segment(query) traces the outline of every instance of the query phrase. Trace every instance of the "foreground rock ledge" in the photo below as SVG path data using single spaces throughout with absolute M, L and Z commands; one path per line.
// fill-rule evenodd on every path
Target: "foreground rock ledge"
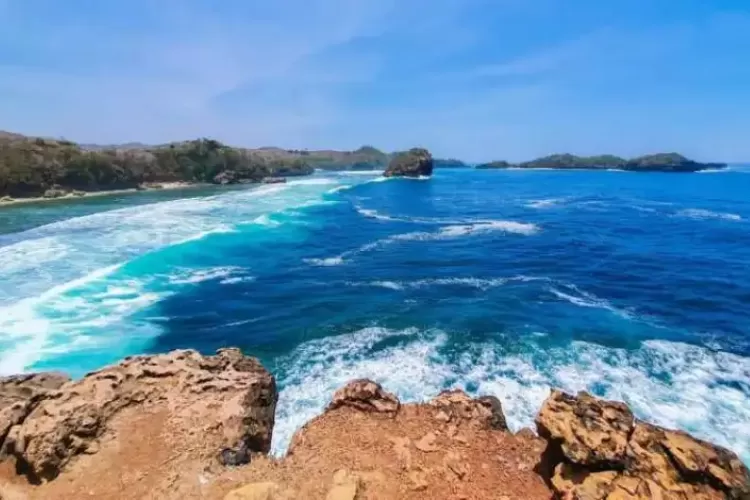
M 133 358 L 72 383 L 58 373 L 0 379 L 0 416 L 7 431 L 3 439 L 4 462 L 0 463 L 0 499 L 214 499 L 218 500 L 279 499 L 361 500 L 366 499 L 603 499 L 750 499 L 750 474 L 738 458 L 729 451 L 694 438 L 636 420 L 625 404 L 599 400 L 584 393 L 574 396 L 553 390 L 537 417 L 538 435 L 527 429 L 515 434 L 508 430 L 500 401 L 493 397 L 472 398 L 461 391 L 447 391 L 425 404 L 404 404 L 372 380 L 355 380 L 335 393 L 327 410 L 295 433 L 288 455 L 280 460 L 267 457 L 277 396 L 273 377 L 254 359 L 243 356 L 238 350 L 224 350 L 211 357 L 191 351 L 178 351 L 167 355 Z

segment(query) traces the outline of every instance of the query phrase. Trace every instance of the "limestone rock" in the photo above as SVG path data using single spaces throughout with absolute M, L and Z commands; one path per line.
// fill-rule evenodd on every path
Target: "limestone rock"
M 550 481 L 558 497 L 585 500 L 653 499 L 652 498 L 695 500 L 732 499 L 750 499 L 750 473 L 737 456 L 724 448 L 701 441 L 683 432 L 670 430 L 635 420 L 629 408 L 623 403 L 599 400 L 584 392 L 574 396 L 553 390 L 536 419 L 540 435 L 549 440 L 548 457 L 558 457 Z
M 55 372 L 41 372 L 41 373 L 17 375 L 0 378 L 0 410 L 18 401 L 25 401 L 31 399 L 41 392 L 44 392 L 58 389 L 71 379 L 67 375 Z
M 433 159 L 431 154 L 426 149 L 418 148 L 413 148 L 411 150 L 397 154 L 391 161 L 388 167 L 384 173 L 386 177 L 400 176 L 413 177 L 428 176 L 432 175 L 433 169 Z
M 416 441 L 415 446 L 420 451 L 428 453 L 437 451 L 439 448 L 435 445 L 436 436 L 433 432 L 429 432 L 423 436 L 420 440 Z
M 326 500 L 355 500 L 360 486 L 360 480 L 358 476 L 345 469 L 337 470 L 334 475 L 331 489 L 327 493 Z
M 65 374 L 51 372 L 12 376 L 0 378 L 0 446 L 4 443 L 12 427 L 21 423 L 34 408 L 40 399 L 50 392 L 58 389 L 64 384 L 70 380 Z M 0 458 L 4 455 L 4 445 L 0 450 Z
M 59 185 L 55 185 L 50 188 L 44 191 L 43 196 L 45 198 L 58 198 L 66 196 L 68 193 L 68 191 Z
M 459 390 L 444 391 L 429 403 L 436 410 L 435 419 L 445 422 L 456 420 L 466 420 L 494 430 L 508 430 L 506 421 L 500 401 L 492 396 L 484 396 L 474 400 L 464 392 Z
M 222 185 L 235 184 L 239 182 L 239 176 L 236 171 L 230 170 L 226 170 L 216 175 L 213 179 L 213 183 Z
M 386 413 L 395 413 L 399 410 L 400 404 L 398 399 L 393 394 L 386 392 L 378 383 L 365 379 L 359 379 L 348 383 L 346 386 L 336 391 L 330 404 L 327 409 L 327 412 L 344 406 L 352 407 L 365 412 Z
M 605 401 L 593 397 L 586 393 L 579 393 L 577 397 L 568 395 L 559 391 L 553 391 L 551 395 L 545 402 L 536 419 L 539 434 L 545 438 L 559 443 L 566 458 L 571 462 L 582 465 L 604 464 L 616 467 L 624 465 L 629 434 L 633 427 L 634 416 L 625 403 Z
M 120 363 L 90 374 L 78 381 L 67 383 L 57 391 L 45 393 L 29 413 L 10 429 L 3 445 L 25 468 L 33 479 L 54 479 L 70 460 L 79 454 L 96 452 L 96 441 L 102 438 L 117 439 L 107 425 L 125 409 L 157 407 L 166 411 L 171 422 L 202 446 L 207 438 L 194 428 L 197 422 L 217 430 L 216 455 L 222 449 L 246 448 L 253 452 L 267 452 L 270 448 L 275 407 L 278 396 L 274 379 L 254 358 L 245 357 L 238 349 L 223 349 L 213 356 L 203 356 L 193 350 L 177 351 L 163 355 L 130 357 Z M 54 386 L 58 381 L 47 381 Z

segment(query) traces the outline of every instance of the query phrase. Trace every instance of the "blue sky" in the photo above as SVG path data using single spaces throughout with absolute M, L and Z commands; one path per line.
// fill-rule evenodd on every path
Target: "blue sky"
M 732 161 L 750 160 L 750 2 L 746 0 L 210 0 L 0 0 L 0 129 L 100 143 L 137 141 L 155 143 L 207 135 L 235 145 L 322 148 L 353 148 L 369 143 L 389 151 L 422 144 L 440 156 L 456 156 L 473 161 L 496 159 L 518 160 L 555 152 L 636 154 L 673 149 L 697 158 Z

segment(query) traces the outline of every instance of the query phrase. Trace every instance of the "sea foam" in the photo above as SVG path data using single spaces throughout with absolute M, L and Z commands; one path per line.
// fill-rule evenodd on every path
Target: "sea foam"
M 677 214 L 679 216 L 694 219 L 715 219 L 733 221 L 742 221 L 743 219 L 740 215 L 732 213 L 718 212 L 702 209 L 689 208 L 689 209 L 680 210 Z
M 444 331 L 396 330 L 373 327 L 338 336 L 303 343 L 288 356 L 280 360 L 278 378 L 281 390 L 272 450 L 277 456 L 284 453 L 295 430 L 324 409 L 336 389 L 355 378 L 372 378 L 407 402 L 425 401 L 447 388 L 461 388 L 474 395 L 492 394 L 501 399 L 511 430 L 533 426 L 534 417 L 553 386 L 571 392 L 587 390 L 606 398 L 627 401 L 637 416 L 659 425 L 687 430 L 698 436 L 734 450 L 750 462 L 750 408 L 747 403 L 750 380 L 750 359 L 675 342 L 649 341 L 632 351 L 576 341 L 564 346 L 546 346 L 544 332 L 521 339 L 510 351 L 500 343 L 474 343 L 457 355 L 451 347 L 453 337 Z M 669 381 L 660 376 L 670 372 Z

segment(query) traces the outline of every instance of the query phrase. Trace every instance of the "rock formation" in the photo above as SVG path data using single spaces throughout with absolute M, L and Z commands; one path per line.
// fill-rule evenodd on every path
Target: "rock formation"
M 539 434 L 549 441 L 548 456 L 555 462 L 551 485 L 560 498 L 613 500 L 626 498 L 641 499 L 745 499 L 750 498 L 750 474 L 739 458 L 730 451 L 694 438 L 685 433 L 666 429 L 636 420 L 626 404 L 600 400 L 584 393 L 573 396 L 554 390 L 542 408 L 536 420 Z
M 270 446 L 277 394 L 273 378 L 258 362 L 233 348 L 208 357 L 189 350 L 164 355 L 134 357 L 73 382 L 59 374 L 37 374 L 0 379 L 0 426 L 3 455 L 0 465 L 0 499 L 133 499 L 283 500 L 488 499 L 502 500 L 745 499 L 750 498 L 750 473 L 734 453 L 684 434 L 638 421 L 625 404 L 601 400 L 584 393 L 574 396 L 553 390 L 537 417 L 538 435 L 526 428 L 515 434 L 509 431 L 500 401 L 492 396 L 473 398 L 460 390 L 446 391 L 424 404 L 404 404 L 372 380 L 354 380 L 336 392 L 326 411 L 303 426 L 294 436 L 286 457 L 278 459 L 266 456 Z
M 169 439 L 160 439 L 150 443 L 145 456 L 158 456 L 182 449 L 185 453 L 198 451 L 219 460 L 227 453 L 267 453 L 270 447 L 277 393 L 273 377 L 253 358 L 246 357 L 237 349 L 225 349 L 212 356 L 203 356 L 194 351 L 177 351 L 164 355 L 131 357 L 118 364 L 90 374 L 78 381 L 65 383 L 57 376 L 33 377 L 23 384 L 31 398 L 15 402 L 3 410 L 1 427 L 10 427 L 2 443 L 2 450 L 16 461 L 17 468 L 33 482 L 50 481 L 69 468 L 83 455 L 98 454 L 106 448 L 105 456 L 116 457 L 133 433 L 143 431 L 137 420 L 145 418 L 144 426 L 156 425 L 159 434 L 169 435 Z M 7 379 L 0 384 L 0 389 L 14 389 L 3 393 L 2 402 L 9 400 L 21 392 L 15 381 Z
M 396 154 L 390 162 L 388 167 L 383 174 L 387 177 L 393 177 L 397 176 L 410 177 L 431 176 L 433 171 L 433 159 L 431 154 L 426 149 L 418 148 L 414 148 L 406 152 Z

